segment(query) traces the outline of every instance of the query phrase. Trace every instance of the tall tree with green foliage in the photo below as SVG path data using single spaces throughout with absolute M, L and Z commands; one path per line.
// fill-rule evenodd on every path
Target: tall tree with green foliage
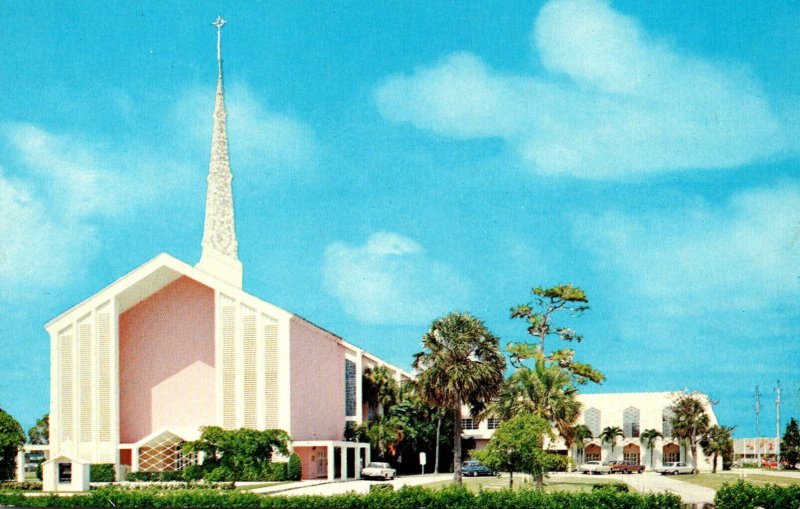
M 574 443 L 576 444 L 580 463 L 584 461 L 585 444 L 585 440 L 588 440 L 594 438 L 591 429 L 584 424 L 575 426 L 574 431 Z
M 289 436 L 282 430 L 267 430 L 261 431 L 249 429 L 227 430 L 214 426 L 202 427 L 201 435 L 197 441 L 184 442 L 183 449 L 184 453 L 205 453 L 203 468 L 205 472 L 204 477 L 213 480 L 235 481 L 244 480 L 263 480 L 267 478 L 272 457 L 276 452 L 285 455 L 289 454 L 288 448 Z
M 589 308 L 585 291 L 570 284 L 563 284 L 550 288 L 539 287 L 532 289 L 533 302 L 516 306 L 511 309 L 511 318 L 526 320 L 528 333 L 535 338 L 534 342 L 526 341 L 508 344 L 507 350 L 510 354 L 512 366 L 519 367 L 526 360 L 539 356 L 567 370 L 578 384 L 583 385 L 590 381 L 598 384 L 604 380 L 604 375 L 587 364 L 575 361 L 574 356 L 575 352 L 568 348 L 557 349 L 548 355 L 546 348 L 546 341 L 551 335 L 568 342 L 581 342 L 583 337 L 570 327 L 554 325 L 554 314 L 566 312 L 573 316 L 579 316 Z
M 462 483 L 461 462 L 461 417 L 463 405 L 468 405 L 474 414 L 482 412 L 499 390 L 504 378 L 505 360 L 500 350 L 498 338 L 491 334 L 482 321 L 467 313 L 451 313 L 431 323 L 430 330 L 422 336 L 423 351 L 415 354 L 413 366 L 417 371 L 417 382 L 420 396 L 429 403 L 446 408 L 452 413 L 455 425 L 453 432 L 454 452 L 453 456 L 454 480 L 458 483 Z
M 642 432 L 640 436 L 640 440 L 646 450 L 648 450 L 650 454 L 650 468 L 653 469 L 653 452 L 657 439 L 663 437 L 662 433 L 655 429 L 647 429 Z
M 782 456 L 788 464 L 789 469 L 795 469 L 800 462 L 800 429 L 798 426 L 798 422 L 795 418 L 791 418 L 785 429 L 782 445 Z
M 712 468 L 712 473 L 716 473 L 717 469 L 717 459 L 732 447 L 733 440 L 732 435 L 733 427 L 715 425 L 708 428 L 700 442 L 702 448 L 705 455 L 713 457 Z
M 504 383 L 497 397 L 487 409 L 485 413 L 505 421 L 517 415 L 529 414 L 538 416 L 550 422 L 564 439 L 568 448 L 572 445 L 575 437 L 574 425 L 580 414 L 581 404 L 576 398 L 578 390 L 573 386 L 569 372 L 554 364 L 546 362 L 544 358 L 537 355 L 532 369 L 524 365 L 517 368 Z
M 622 429 L 616 426 L 608 427 L 603 429 L 599 436 L 602 443 L 609 443 L 611 446 L 611 454 L 613 455 L 618 437 L 624 437 L 624 433 Z
M 475 453 L 475 457 L 484 465 L 495 471 L 508 471 L 510 475 L 509 480 L 509 487 L 513 487 L 513 472 L 519 472 L 528 473 L 535 479 L 537 486 L 542 486 L 544 475 L 555 462 L 554 455 L 548 453 L 543 450 L 544 437 L 550 435 L 551 431 L 550 423 L 541 417 L 528 414 L 522 414 L 502 423 L 496 430 L 492 438 L 485 448 Z
M 0 408 L 0 480 L 13 479 L 15 474 L 16 461 L 16 457 L 20 447 L 25 443 L 26 438 L 22 426 L 9 414 Z
M 684 440 L 690 447 L 692 454 L 694 468 L 697 469 L 697 449 L 701 439 L 705 435 L 709 428 L 709 417 L 706 411 L 701 395 L 696 393 L 686 393 L 679 396 L 672 406 L 674 414 L 671 419 L 673 430 L 673 437 Z
M 376 415 L 383 415 L 387 414 L 390 407 L 396 403 L 398 395 L 398 385 L 391 371 L 385 366 L 374 366 L 376 367 L 365 369 L 363 377 L 363 400 L 367 403 L 369 407 L 376 410 Z
M 49 414 L 45 414 L 42 418 L 38 419 L 35 425 L 28 430 L 29 443 L 35 445 L 49 445 Z
M 388 461 L 394 458 L 398 445 L 404 440 L 404 432 L 402 422 L 396 417 L 390 417 L 383 415 L 366 425 L 366 436 L 369 440 L 372 446 L 377 452 L 380 459 Z

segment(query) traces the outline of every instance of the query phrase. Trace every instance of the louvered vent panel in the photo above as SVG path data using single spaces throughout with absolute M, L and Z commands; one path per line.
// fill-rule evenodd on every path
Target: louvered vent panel
M 222 373 L 223 427 L 227 429 L 236 429 L 236 385 L 235 381 L 236 377 L 235 322 L 236 316 L 235 307 L 232 305 L 224 305 L 221 312 L 222 318 Z
M 59 338 L 59 367 L 60 407 L 59 405 L 61 438 L 62 441 L 69 441 L 73 439 L 73 413 L 74 409 L 73 398 L 73 361 L 72 357 L 73 351 L 72 335 L 68 334 L 62 334 Z
M 256 368 L 257 356 L 256 344 L 257 338 L 257 329 L 256 316 L 250 315 L 244 317 L 243 322 L 243 334 L 244 338 L 243 351 L 244 413 L 244 427 L 255 429 L 257 426 L 256 411 L 257 389 L 257 372 Z
M 110 314 L 106 312 L 101 312 L 97 316 L 98 360 L 98 437 L 100 441 L 106 442 L 111 440 L 111 413 L 110 409 L 111 403 L 111 392 L 110 388 L 111 366 L 110 335 Z
M 87 323 L 81 323 L 78 325 L 79 347 L 80 404 L 79 416 L 80 422 L 80 440 L 83 442 L 91 442 L 93 439 L 93 428 L 92 424 L 93 408 L 92 347 L 91 326 Z
M 270 429 L 274 429 L 278 427 L 278 346 L 277 336 L 278 330 L 277 324 L 268 322 L 263 326 L 264 341 L 265 345 L 264 352 L 265 357 L 264 362 L 265 411 L 265 428 Z

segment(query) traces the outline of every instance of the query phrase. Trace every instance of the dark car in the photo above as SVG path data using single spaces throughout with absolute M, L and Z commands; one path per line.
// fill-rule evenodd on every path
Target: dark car
M 644 466 L 632 461 L 617 461 L 613 462 L 610 462 L 611 466 L 611 473 L 643 473 L 645 468 Z
M 475 477 L 480 476 L 490 476 L 494 475 L 494 472 L 485 466 L 484 466 L 478 461 L 471 460 L 463 462 L 462 467 L 462 475 Z

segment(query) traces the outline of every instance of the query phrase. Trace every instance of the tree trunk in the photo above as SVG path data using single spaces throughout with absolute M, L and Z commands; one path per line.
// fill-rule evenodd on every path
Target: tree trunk
M 714 475 L 717 471 L 717 465 L 718 453 L 716 452 L 714 452 L 713 457 L 713 462 L 712 473 L 714 473 Z
M 454 450 L 453 454 L 454 476 L 454 482 L 462 485 L 461 454 L 461 433 L 462 429 L 461 414 L 461 403 L 459 400 L 454 406 Z
M 442 417 L 439 413 L 436 432 L 435 456 L 434 474 L 439 474 L 439 457 L 440 437 L 440 433 Z
M 513 470 L 510 469 L 509 475 L 510 473 L 509 482 L 509 489 L 512 489 L 513 487 Z

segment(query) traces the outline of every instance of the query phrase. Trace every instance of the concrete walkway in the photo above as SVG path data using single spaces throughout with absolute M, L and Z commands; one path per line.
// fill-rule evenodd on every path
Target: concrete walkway
M 452 474 L 423 475 L 402 476 L 390 481 L 355 480 L 330 482 L 326 480 L 311 481 L 301 481 L 255 489 L 251 492 L 262 494 L 271 494 L 292 496 L 305 495 L 331 495 L 344 494 L 348 492 L 368 493 L 371 485 L 376 484 L 380 485 L 387 484 L 391 485 L 396 489 L 406 486 L 417 486 L 452 479 Z
M 612 475 L 611 477 L 617 478 L 627 484 L 632 488 L 641 493 L 654 493 L 665 492 L 672 493 L 681 497 L 685 503 L 692 504 L 696 504 L 713 503 L 716 491 L 709 488 L 686 482 L 680 480 L 680 476 L 667 476 L 651 472 L 647 472 L 643 474 L 633 475 Z

